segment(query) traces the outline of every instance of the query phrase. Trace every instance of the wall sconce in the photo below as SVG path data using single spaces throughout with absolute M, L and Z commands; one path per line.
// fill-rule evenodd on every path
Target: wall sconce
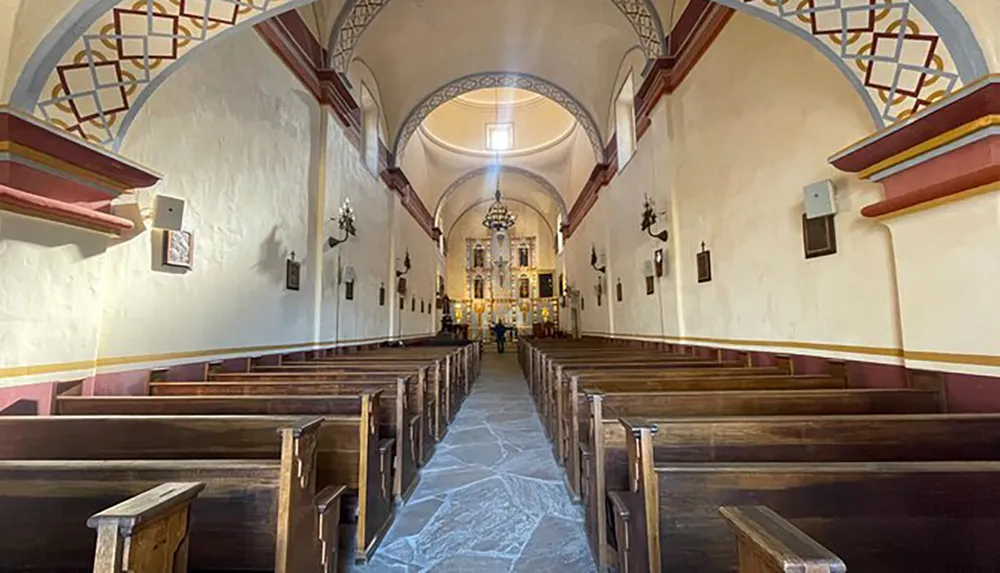
M 339 211 L 338 225 L 340 230 L 344 231 L 344 236 L 340 239 L 333 237 L 328 238 L 328 247 L 332 249 L 345 242 L 351 237 L 356 235 L 355 220 L 355 216 L 350 204 L 349 197 L 344 202 Z M 335 219 L 329 219 L 332 221 Z
M 658 216 L 654 209 L 651 201 L 647 195 L 645 199 L 644 207 L 642 215 L 641 230 L 647 232 L 651 237 L 656 238 L 663 242 L 667 241 L 669 237 L 668 231 L 666 230 L 654 234 L 651 229 L 656 224 Z
M 401 277 L 407 274 L 411 269 L 411 262 L 409 253 L 407 248 L 403 262 L 403 266 L 405 270 L 401 271 L 397 270 L 396 273 L 397 278 Z
M 607 268 L 606 264 L 603 264 L 599 267 L 599 258 L 596 252 L 596 247 L 592 245 L 591 262 L 592 268 L 598 272 L 602 274 L 606 273 Z

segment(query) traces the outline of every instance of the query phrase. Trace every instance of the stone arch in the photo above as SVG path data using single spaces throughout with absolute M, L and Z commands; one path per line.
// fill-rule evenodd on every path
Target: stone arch
M 837 66 L 862 97 L 878 127 L 907 119 L 921 109 L 948 96 L 964 85 L 989 72 L 985 57 L 965 19 L 950 0 L 872 0 L 864 3 L 826 2 L 821 4 L 802 0 L 779 2 L 768 0 L 711 0 L 718 3 L 763 19 L 806 40 Z
M 491 198 L 478 201 L 468 206 L 460 212 L 450 224 L 447 231 L 443 235 L 448 238 L 454 230 L 455 226 L 467 215 L 476 208 L 485 204 L 492 203 L 495 199 Z M 505 197 L 503 201 L 507 202 L 519 204 L 535 212 L 554 237 L 556 232 L 551 223 L 545 217 L 543 213 L 535 206 L 519 198 L 509 198 Z
M 568 210 L 564 199 L 555 186 L 546 178 L 536 173 L 526 169 L 509 165 L 504 165 L 499 168 L 500 174 L 512 174 L 527 178 L 536 183 L 556 204 L 565 220 L 568 216 Z M 465 184 L 480 177 L 497 174 L 497 166 L 486 166 L 467 172 L 451 183 L 438 200 L 434 212 L 434 218 L 439 217 L 445 203 L 453 195 Z
M 348 0 L 342 8 L 333 27 L 328 45 L 331 67 L 339 72 L 344 72 L 350 64 L 355 47 L 367 28 L 383 8 L 389 4 L 390 0 Z M 650 0 L 610 0 L 623 14 L 635 32 L 639 43 L 649 61 L 665 55 L 666 51 L 665 36 L 659 14 Z
M 464 76 L 452 81 L 439 88 L 427 96 L 410 111 L 398 132 L 393 147 L 393 161 L 397 166 L 401 154 L 410 138 L 427 116 L 441 105 L 459 96 L 472 91 L 489 88 L 516 88 L 536 93 L 545 97 L 560 105 L 575 118 L 582 129 L 586 132 L 598 161 L 604 161 L 604 148 L 601 142 L 601 136 L 596 122 L 588 110 L 567 91 L 546 79 L 530 74 L 515 72 L 485 72 Z
M 313 0 L 201 0 L 197 12 L 188 8 L 189 3 L 178 0 L 84 0 L 71 10 L 34 51 L 20 75 L 11 99 L 12 106 L 30 111 L 50 123 L 98 145 L 117 148 L 137 112 L 162 82 L 197 50 L 226 33 L 256 24 L 280 13 L 309 3 Z

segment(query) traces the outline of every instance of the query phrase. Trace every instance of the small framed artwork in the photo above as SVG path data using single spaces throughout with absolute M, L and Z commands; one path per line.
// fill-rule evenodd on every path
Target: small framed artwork
M 405 296 L 399 296 L 399 310 L 401 311 L 405 310 Z
M 837 250 L 834 214 L 810 219 L 803 213 L 802 217 L 803 233 L 803 239 L 805 258 L 809 259 L 836 254 Z
M 295 260 L 295 254 L 293 251 L 290 256 L 286 261 L 286 290 L 299 291 L 300 289 L 301 263 Z
M 420 307 L 420 312 L 421 314 L 425 313 L 425 301 L 423 300 L 421 300 Z
M 654 254 L 655 277 L 664 277 L 664 253 L 663 249 L 657 249 Z
M 354 281 L 345 282 L 345 299 L 350 301 L 354 300 L 354 285 L 355 285 Z
M 416 310 L 416 300 L 417 299 L 413 298 L 411 300 L 411 312 L 415 312 Z
M 193 262 L 193 237 L 190 232 L 173 230 L 164 230 L 163 245 L 163 265 L 171 267 L 191 269 Z
M 646 291 L 646 295 L 650 295 L 654 294 L 655 290 L 655 282 L 654 277 L 650 276 L 645 277 Z
M 705 249 L 705 244 L 702 242 L 702 251 L 697 254 L 698 283 L 703 283 L 710 282 L 712 279 L 711 256 L 710 251 Z
M 616 296 L 617 302 L 623 302 L 623 288 L 622 283 L 620 279 L 618 279 L 616 285 Z
M 379 306 L 385 306 L 386 302 L 386 291 L 384 283 L 380 283 L 378 298 L 379 302 Z

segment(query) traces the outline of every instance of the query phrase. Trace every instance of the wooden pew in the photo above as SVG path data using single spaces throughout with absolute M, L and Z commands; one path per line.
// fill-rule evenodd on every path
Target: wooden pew
M 805 534 L 774 512 L 763 506 L 723 507 L 719 510 L 737 537 L 738 573 L 846 573 L 847 569 L 843 561 L 833 553 Z
M 569 383 L 556 397 L 553 433 L 556 459 L 564 466 L 578 467 L 580 423 L 589 418 L 589 402 L 584 393 L 613 393 L 625 399 L 625 393 L 700 391 L 827 390 L 846 389 L 846 379 L 838 376 L 816 375 L 753 374 L 748 375 L 677 377 L 667 372 L 662 377 L 632 380 L 574 375 L 569 377 Z M 657 413 L 653 411 L 637 415 L 648 416 Z
M 427 426 L 422 423 L 423 418 L 419 408 L 420 402 L 418 389 L 411 379 L 356 381 L 312 381 L 313 374 L 298 375 L 268 374 L 254 375 L 250 379 L 228 382 L 152 382 L 149 386 L 151 396 L 299 396 L 356 395 L 366 392 L 381 392 L 380 408 L 388 409 L 389 415 L 379 416 L 380 420 L 392 419 L 392 424 L 383 427 L 394 440 L 393 458 L 397 470 L 393 475 L 393 493 L 396 499 L 401 502 L 408 498 L 419 481 L 418 467 L 421 460 L 428 455 L 420 451 L 420 443 L 430 443 L 421 437 L 427 435 Z
M 645 423 L 627 424 L 630 435 L 627 490 L 610 492 L 619 570 L 703 572 L 734 571 L 738 560 L 725 523 L 716 510 L 723 505 L 762 504 L 773 508 L 852 565 L 852 571 L 991 571 L 999 564 L 1000 538 L 990 534 L 1000 523 L 1000 461 L 812 461 L 737 463 L 718 461 L 703 463 L 662 462 L 654 458 L 653 427 Z M 872 539 L 886 540 L 869 546 Z M 936 550 L 927 550 L 928 544 L 935 544 Z
M 648 423 L 672 428 L 670 434 L 658 431 L 651 437 L 659 461 L 747 461 L 748 452 L 740 451 L 741 456 L 723 447 L 726 439 L 734 439 L 734 434 L 720 434 L 710 428 L 724 428 L 729 415 L 740 421 L 749 416 L 800 416 L 783 425 L 780 419 L 769 427 L 771 418 L 750 418 L 746 425 L 760 428 L 752 432 L 744 427 L 737 431 L 745 431 L 749 452 L 760 452 L 760 457 L 751 461 L 795 460 L 794 455 L 812 456 L 804 459 L 822 459 L 824 439 L 830 440 L 830 455 L 848 456 L 848 460 L 865 459 L 867 442 L 863 440 L 866 431 L 877 439 L 885 434 L 863 421 L 846 435 L 833 434 L 810 440 L 808 429 L 838 415 L 929 414 L 940 411 L 939 395 L 934 391 L 912 390 L 842 390 L 734 392 L 674 392 L 651 394 L 588 394 L 591 415 L 581 429 L 579 457 L 567 471 L 571 492 L 583 496 L 592 550 L 600 563 L 609 563 L 606 547 L 605 492 L 622 488 L 628 473 L 626 458 L 631 439 L 619 419 L 631 417 L 654 417 Z M 683 437 L 691 442 L 689 457 L 674 458 L 678 444 L 669 441 L 677 431 L 671 417 L 691 425 Z M 929 452 L 911 452 L 908 448 L 909 459 L 928 459 Z M 787 446 L 786 452 L 774 451 L 768 446 L 773 443 Z M 851 438 L 861 445 L 851 451 L 846 445 Z M 924 418 L 919 419 L 922 428 L 935 427 Z M 782 441 L 779 430 L 767 428 L 779 428 L 792 438 Z M 868 455 L 893 451 L 871 449 Z M 763 433 L 767 436 L 760 441 L 750 441 Z M 886 416 L 876 416 L 874 420 L 891 420 Z M 707 444 L 700 439 L 714 440 Z
M 205 488 L 203 483 L 194 482 L 161 484 L 137 495 L 118 484 L 92 483 L 89 478 L 81 480 L 66 474 L 40 476 L 36 479 L 17 481 L 22 476 L 0 461 L 0 517 L 7 526 L 0 540 L 0 572 L 27 571 L 92 570 L 96 573 L 126 573 L 130 571 L 187 571 L 188 519 L 191 501 Z M 96 536 L 87 527 L 97 530 Z
M 115 470 L 100 480 L 126 479 L 132 471 L 143 484 L 197 478 L 207 485 L 199 501 L 193 505 L 194 536 L 191 548 L 192 568 L 298 571 L 319 571 L 321 563 L 329 561 L 320 554 L 323 547 L 335 548 L 329 537 L 337 532 L 339 516 L 324 517 L 327 529 L 318 531 L 317 503 L 339 513 L 339 503 L 330 496 L 346 486 L 358 491 L 357 560 L 367 559 L 392 521 L 391 484 L 391 441 L 379 443 L 373 408 L 377 408 L 377 396 L 366 396 L 366 413 L 358 417 L 304 418 L 283 416 L 211 416 L 16 417 L 0 418 L 0 434 L 12 438 L 0 442 L 0 458 L 16 465 L 29 460 L 52 460 L 28 467 L 56 472 L 62 463 L 71 469 L 81 461 L 102 462 Z M 143 489 L 133 483 L 131 492 Z

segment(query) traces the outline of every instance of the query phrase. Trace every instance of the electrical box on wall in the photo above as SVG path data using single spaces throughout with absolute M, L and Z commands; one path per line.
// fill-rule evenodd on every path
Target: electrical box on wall
M 836 214 L 837 210 L 834 184 L 831 180 L 825 180 L 808 185 L 804 189 L 804 197 L 805 211 L 807 219 L 813 219 Z
M 185 204 L 184 200 L 157 194 L 154 204 L 154 216 L 153 227 L 161 229 L 177 231 L 182 231 L 183 217 Z

